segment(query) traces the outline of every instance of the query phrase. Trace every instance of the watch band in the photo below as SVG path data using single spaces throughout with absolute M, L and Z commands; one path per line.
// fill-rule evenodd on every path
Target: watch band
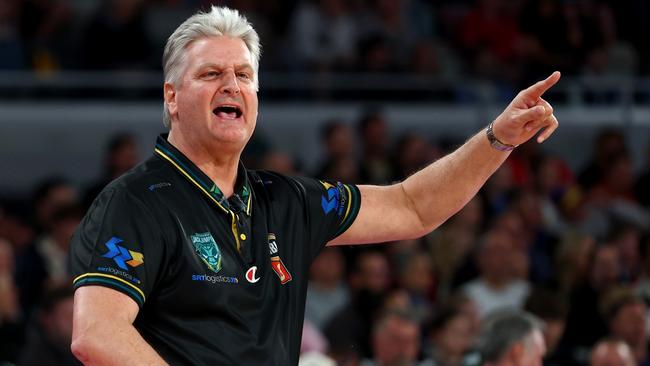
M 511 151 L 519 145 L 512 145 L 501 142 L 494 134 L 493 129 L 493 123 L 494 122 L 490 123 L 486 130 L 486 134 L 489 142 L 490 142 L 491 147 L 499 151 Z

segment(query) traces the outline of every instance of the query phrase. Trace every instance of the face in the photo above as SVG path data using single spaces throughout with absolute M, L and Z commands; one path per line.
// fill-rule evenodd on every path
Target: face
M 459 314 L 459 315 L 450 320 L 446 326 L 435 336 L 435 342 L 437 346 L 441 351 L 451 355 L 457 356 L 461 355 L 470 348 L 473 340 L 473 328 L 472 319 L 468 316 L 462 313 Z
M 612 333 L 628 343 L 633 345 L 642 344 L 647 341 L 647 333 L 645 328 L 646 322 L 646 314 L 647 308 L 642 302 L 634 302 L 623 306 L 618 312 L 612 321 L 611 326 Z
M 619 255 L 617 249 L 610 247 L 601 247 L 597 249 L 591 271 L 592 283 L 593 286 L 599 289 L 606 288 L 616 283 L 620 270 Z
M 258 110 L 257 88 L 254 81 L 253 58 L 242 39 L 220 36 L 199 39 L 188 46 L 185 51 L 185 60 L 181 66 L 183 71 L 181 79 L 177 85 L 165 83 L 165 99 L 172 119 L 171 134 L 185 141 L 186 145 L 207 151 L 224 150 L 241 151 L 252 135 L 256 122 Z
M 73 297 L 71 297 L 60 301 L 54 307 L 44 320 L 48 335 L 59 344 L 69 347 L 71 341 L 72 331 Z
M 383 365 L 399 364 L 416 361 L 419 350 L 419 330 L 416 324 L 403 320 L 395 318 L 391 318 L 387 322 L 383 330 L 374 336 L 373 343 L 373 348 L 376 360 Z
M 542 334 L 539 330 L 535 330 L 531 336 L 530 343 L 525 347 L 525 351 L 521 355 L 519 362 L 515 362 L 516 366 L 541 366 L 543 358 L 546 354 L 546 347 L 544 339 Z
M 592 352 L 590 366 L 632 366 L 635 364 L 633 356 L 629 346 L 623 342 L 605 342 L 607 343 L 602 343 L 596 346 Z
M 375 292 L 381 292 L 386 290 L 390 284 L 390 272 L 387 260 L 382 254 L 374 253 L 366 254 L 360 259 L 359 267 L 358 285 L 369 289 Z

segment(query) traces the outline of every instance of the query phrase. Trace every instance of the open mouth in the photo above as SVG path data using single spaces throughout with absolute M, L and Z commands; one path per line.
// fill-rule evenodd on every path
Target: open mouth
M 230 105 L 223 105 L 218 107 L 217 107 L 213 110 L 213 114 L 223 119 L 236 119 L 242 116 L 242 112 L 240 108 L 238 106 Z

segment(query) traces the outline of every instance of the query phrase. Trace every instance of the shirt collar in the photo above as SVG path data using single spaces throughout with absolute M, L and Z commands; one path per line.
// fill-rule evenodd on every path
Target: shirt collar
M 167 140 L 168 134 L 161 134 L 157 139 L 154 152 L 168 162 L 214 202 L 225 212 L 236 211 L 242 211 L 237 208 L 233 209 L 231 204 L 214 182 L 189 159 L 171 144 Z M 245 168 L 240 160 L 237 173 L 237 178 L 234 191 L 236 196 L 241 199 L 245 209 L 243 212 L 250 216 L 251 208 L 251 192 L 249 183 Z

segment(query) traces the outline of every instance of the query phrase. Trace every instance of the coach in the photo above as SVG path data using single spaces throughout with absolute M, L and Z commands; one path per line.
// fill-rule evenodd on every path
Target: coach
M 245 170 L 239 158 L 255 127 L 258 113 L 258 69 L 260 50 L 258 35 L 245 18 L 232 9 L 213 7 L 209 13 L 198 13 L 182 23 L 170 37 L 164 50 L 164 121 L 170 132 L 158 138 L 153 157 L 107 186 L 93 204 L 72 239 L 71 262 L 75 277 L 73 352 L 82 362 L 92 365 L 296 365 L 298 361 L 309 265 L 324 245 L 372 243 L 419 237 L 434 229 L 466 204 L 509 155 L 509 151 L 539 133 L 538 142 L 545 141 L 558 126 L 551 106 L 540 96 L 561 78 L 558 72 L 521 92 L 491 125 L 468 140 L 462 147 L 400 183 L 388 186 L 357 186 L 304 178 L 290 178 L 269 172 Z

